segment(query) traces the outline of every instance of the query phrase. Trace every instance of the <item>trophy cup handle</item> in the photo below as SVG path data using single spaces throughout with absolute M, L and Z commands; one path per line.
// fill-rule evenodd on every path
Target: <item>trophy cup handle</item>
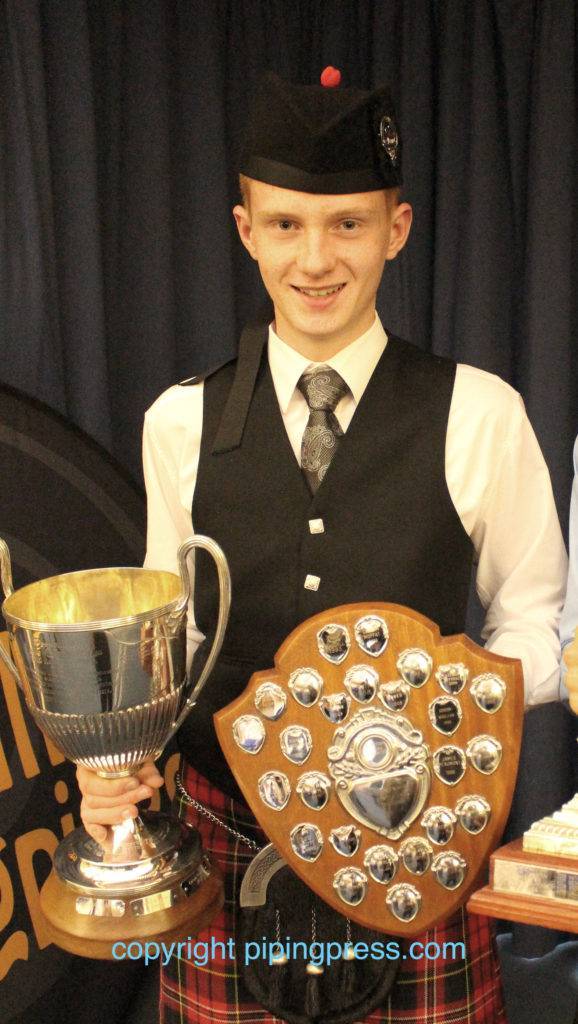
M 191 594 L 191 581 L 187 564 L 187 557 L 190 551 L 199 548 L 206 550 L 215 561 L 219 585 L 219 612 L 213 645 L 201 674 L 168 736 L 166 742 L 177 732 L 189 712 L 194 706 L 213 668 L 221 649 L 227 625 L 231 600 L 231 581 L 227 560 L 220 546 L 212 539 L 202 535 L 194 535 L 184 542 L 179 548 L 177 557 L 184 590 L 174 614 L 181 614 L 186 608 Z
M 4 540 L 0 537 L 0 579 L 5 598 L 8 598 L 13 592 L 13 588 L 11 562 L 8 546 Z M 13 661 L 5 650 L 2 644 L 0 644 L 0 658 L 15 678 L 19 686 L 23 686 L 22 685 L 18 671 Z

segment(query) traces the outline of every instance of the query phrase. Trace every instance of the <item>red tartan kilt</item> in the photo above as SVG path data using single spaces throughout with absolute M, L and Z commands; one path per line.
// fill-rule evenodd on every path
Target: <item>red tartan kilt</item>
M 183 802 L 177 800 L 179 815 L 199 829 L 205 850 L 212 854 L 221 867 L 225 882 L 225 906 L 208 929 L 198 934 L 191 943 L 193 957 L 174 956 L 161 971 L 160 1024 L 277 1024 L 278 1019 L 258 1005 L 245 990 L 235 962 L 229 955 L 236 932 L 239 890 L 244 871 L 255 854 L 248 846 Z M 371 1013 L 361 1024 L 496 1024 L 506 1024 L 493 922 L 486 917 L 469 915 L 462 908 L 448 920 L 411 940 L 426 943 L 464 942 L 466 959 L 402 960 L 398 975 L 385 1006 Z M 233 829 L 264 846 L 268 840 L 246 806 L 227 797 L 189 767 L 185 766 L 183 781 L 188 792 Z M 207 943 L 207 948 L 216 947 L 217 954 L 201 967 L 196 965 L 202 958 L 194 943 Z

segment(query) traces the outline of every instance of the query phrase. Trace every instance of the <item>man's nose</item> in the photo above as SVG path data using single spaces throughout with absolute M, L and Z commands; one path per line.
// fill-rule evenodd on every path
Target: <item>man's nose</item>
M 312 277 L 321 277 L 333 268 L 335 260 L 330 240 L 320 231 L 309 231 L 302 234 L 297 255 L 297 264 L 303 273 Z

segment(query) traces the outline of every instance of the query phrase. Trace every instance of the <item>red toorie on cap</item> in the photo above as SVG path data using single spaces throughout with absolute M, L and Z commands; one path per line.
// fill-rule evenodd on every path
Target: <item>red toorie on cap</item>
M 331 66 L 327 66 L 321 74 L 320 81 L 322 86 L 331 88 L 339 85 L 341 80 L 341 74 L 340 70 Z

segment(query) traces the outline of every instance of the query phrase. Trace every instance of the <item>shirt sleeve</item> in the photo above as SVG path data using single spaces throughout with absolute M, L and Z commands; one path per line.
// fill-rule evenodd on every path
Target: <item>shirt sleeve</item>
M 560 635 L 562 650 L 574 637 L 576 628 L 578 624 L 578 437 L 575 442 L 573 455 L 574 475 L 571 498 L 569 529 L 569 566 L 566 598 L 560 622 Z M 562 699 L 568 699 L 568 693 L 565 683 L 565 663 L 561 661 L 560 695 Z
M 164 393 L 145 415 L 143 434 L 143 466 L 147 498 L 147 549 L 144 567 L 179 573 L 177 555 L 180 544 L 193 534 L 192 513 L 192 501 L 198 464 L 202 423 L 202 387 L 181 388 L 177 386 Z M 205 636 L 196 628 L 192 598 L 189 604 L 187 631 L 188 663 Z M 188 556 L 187 563 L 193 593 L 195 568 L 194 552 Z
M 451 409 L 458 400 L 452 431 L 449 424 L 446 451 L 446 473 L 453 502 L 474 544 L 477 561 L 476 587 L 486 615 L 482 636 L 488 649 L 496 653 L 522 660 L 526 703 L 530 705 L 558 699 L 560 650 L 558 624 L 564 598 L 567 558 L 554 500 L 549 473 L 520 396 L 497 377 L 464 367 L 460 384 L 457 377 Z

